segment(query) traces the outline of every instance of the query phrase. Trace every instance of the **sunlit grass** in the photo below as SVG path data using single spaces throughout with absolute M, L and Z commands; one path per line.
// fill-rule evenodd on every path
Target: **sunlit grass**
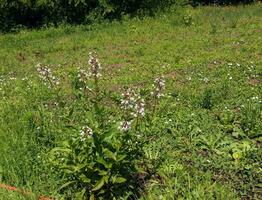
M 26 189 L 35 193 L 57 197 L 61 197 L 58 191 L 61 177 L 53 171 L 48 162 L 47 154 L 60 140 L 70 136 L 70 128 L 80 126 L 85 120 L 84 112 L 85 102 L 78 98 L 73 86 L 78 70 L 88 65 L 88 53 L 94 50 L 98 53 L 102 66 L 102 88 L 106 90 L 108 98 L 105 102 L 112 106 L 113 113 L 124 86 L 139 88 L 142 94 L 148 94 L 156 77 L 164 76 L 166 83 L 166 93 L 157 110 L 153 125 L 145 135 L 149 142 L 144 148 L 145 154 L 155 173 L 146 183 L 146 187 L 141 198 L 149 199 L 222 199 L 261 198 L 261 180 L 260 176 L 261 172 L 261 84 L 262 62 L 261 52 L 262 8 L 260 4 L 255 5 L 232 7 L 214 7 L 186 8 L 166 13 L 160 13 L 155 17 L 127 19 L 121 22 L 104 23 L 89 27 L 85 26 L 50 28 L 39 30 L 26 30 L 16 34 L 0 35 L 0 182 Z M 59 94 L 45 87 L 38 78 L 36 67 L 38 63 L 49 65 L 54 75 L 60 79 L 61 88 Z M 15 195 L 0 190 L 0 199 L 24 199 Z M 38 127 L 44 127 L 40 131 Z

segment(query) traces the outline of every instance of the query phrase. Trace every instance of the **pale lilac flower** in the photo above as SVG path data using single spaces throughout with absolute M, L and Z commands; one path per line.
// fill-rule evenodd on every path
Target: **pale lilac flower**
M 90 52 L 89 55 L 89 60 L 88 62 L 91 68 L 90 67 L 91 73 L 91 75 L 95 77 L 96 78 L 100 77 L 101 75 L 100 73 L 101 69 L 101 65 L 98 59 L 98 57 L 96 53 L 94 53 Z
M 156 78 L 154 82 L 154 92 L 151 93 L 154 97 L 159 98 L 163 96 L 164 96 L 163 93 L 163 92 L 165 89 L 165 81 L 163 77 L 158 77 L 160 78 Z
M 49 87 L 50 88 L 52 86 L 56 86 L 60 84 L 59 79 L 54 76 L 53 75 L 51 70 L 48 66 L 44 66 L 40 63 L 35 67 L 37 67 L 37 71 L 40 78 L 41 78 L 45 85 Z
M 128 88 L 122 95 L 121 104 L 121 109 L 125 110 L 127 113 L 134 117 L 138 117 L 139 115 L 143 117 L 145 114 L 145 104 L 144 99 L 141 98 L 140 95 L 136 94 L 132 89 Z
M 88 85 L 89 76 L 90 76 L 88 72 L 87 71 L 83 69 L 79 69 L 78 74 L 78 78 L 79 82 L 84 84 L 84 88 L 80 88 L 80 90 L 92 90 L 88 87 L 87 83 Z
M 136 95 L 134 91 L 132 89 L 128 88 L 123 94 L 122 92 L 121 107 L 124 111 L 125 110 L 133 109 L 135 107 L 136 99 L 135 100 Z
M 87 91 L 91 91 L 92 89 L 88 87 L 88 82 L 89 82 L 91 77 L 93 77 L 95 81 L 96 89 L 97 92 L 98 90 L 98 78 L 102 75 L 100 74 L 101 68 L 101 66 L 99 61 L 98 58 L 97 54 L 95 53 L 90 52 L 89 54 L 89 58 L 88 63 L 90 65 L 90 69 L 88 70 L 83 69 L 79 69 L 78 74 L 78 79 L 81 84 L 82 82 L 84 86 L 79 89 L 82 90 Z
M 135 110 L 134 117 L 137 117 L 139 115 L 143 117 L 145 116 L 145 106 L 144 99 L 141 99 L 139 98 L 136 103 L 135 106 Z

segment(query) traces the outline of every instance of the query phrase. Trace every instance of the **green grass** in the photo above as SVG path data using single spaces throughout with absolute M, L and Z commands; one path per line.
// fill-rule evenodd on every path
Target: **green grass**
M 87 66 L 88 52 L 94 50 L 98 52 L 103 69 L 102 87 L 115 95 L 120 94 L 123 86 L 138 87 L 145 91 L 149 90 L 155 78 L 163 74 L 167 82 L 167 92 L 160 104 L 154 123 L 146 137 L 150 142 L 144 148 L 145 154 L 156 170 L 156 176 L 149 179 L 140 199 L 262 199 L 261 139 L 262 127 L 261 93 L 262 57 L 261 51 L 262 43 L 262 8 L 260 3 L 248 6 L 230 7 L 215 7 L 185 8 L 164 13 L 159 13 L 155 18 L 127 19 L 121 22 L 105 23 L 89 27 L 85 26 L 52 28 L 40 30 L 22 31 L 17 34 L 0 35 L 0 182 L 18 187 L 34 193 L 61 198 L 57 190 L 60 184 L 59 175 L 53 171 L 48 162 L 47 153 L 57 142 L 70 135 L 70 126 L 79 127 L 85 121 L 82 103 L 76 103 L 71 85 L 79 67 Z M 61 78 L 62 87 L 59 98 L 53 92 L 42 86 L 38 79 L 35 67 L 37 63 L 49 64 L 55 75 Z M 0 199 L 24 199 L 15 194 L 0 190 Z M 70 112 L 70 104 L 75 105 L 76 111 L 68 122 L 67 117 Z M 59 101 L 59 106 L 55 106 L 54 101 Z

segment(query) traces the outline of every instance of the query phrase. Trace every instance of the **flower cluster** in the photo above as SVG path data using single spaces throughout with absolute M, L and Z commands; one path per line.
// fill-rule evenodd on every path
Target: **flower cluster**
M 44 84 L 50 88 L 50 87 L 59 85 L 60 84 L 59 79 L 54 76 L 53 75 L 51 70 L 48 66 L 44 66 L 40 63 L 35 67 L 37 67 L 37 71 L 39 75 L 39 77 L 43 80 Z
M 142 116 L 142 118 L 145 114 L 145 104 L 144 99 L 142 99 L 140 95 L 136 94 L 133 90 L 129 88 L 123 94 L 122 92 L 121 107 L 122 109 L 128 112 L 134 117 Z
M 139 97 L 136 102 L 135 107 L 135 112 L 133 114 L 134 117 L 140 116 L 144 117 L 145 115 L 145 104 L 144 99 L 143 99 Z
M 124 111 L 125 110 L 133 109 L 136 102 L 136 98 L 135 100 L 136 95 L 134 91 L 132 89 L 128 88 L 123 94 L 122 92 L 121 107 Z
M 98 57 L 96 53 L 94 53 L 90 52 L 89 55 L 89 62 L 88 62 L 91 68 L 90 71 L 91 69 L 91 75 L 96 78 L 100 77 L 101 75 L 100 73 L 101 69 L 101 65 L 98 59 Z
M 93 130 L 89 127 L 87 126 L 83 126 L 81 130 L 80 131 L 80 137 L 81 141 L 84 141 L 88 138 L 93 136 Z
M 79 69 L 78 73 L 77 77 L 78 75 L 78 79 L 80 83 L 83 83 L 83 87 L 79 89 L 82 90 L 91 90 L 88 86 L 88 84 L 87 86 L 88 80 L 90 75 L 89 74 L 86 70 L 82 69 Z
M 145 117 L 145 104 L 144 99 L 142 99 L 140 95 L 136 94 L 132 89 L 128 88 L 124 93 L 122 93 L 121 105 L 121 109 L 124 110 L 125 114 L 125 121 L 121 122 L 119 129 L 123 131 L 127 131 L 131 128 L 132 120 L 127 120 L 131 118 Z
M 154 90 L 151 94 L 156 98 L 160 98 L 160 97 L 164 96 L 163 93 L 163 92 L 165 89 L 165 81 L 163 77 L 158 77 L 160 78 L 156 78 L 154 82 Z
M 82 82 L 83 87 L 80 88 L 80 90 L 89 91 L 91 91 L 91 88 L 88 87 L 88 82 L 90 78 L 94 78 L 96 89 L 97 91 L 98 89 L 98 79 L 101 75 L 100 70 L 101 72 L 101 65 L 98 59 L 98 57 L 96 53 L 89 52 L 89 57 L 88 64 L 90 65 L 90 69 L 88 70 L 82 69 L 78 69 L 78 79 L 81 84 Z

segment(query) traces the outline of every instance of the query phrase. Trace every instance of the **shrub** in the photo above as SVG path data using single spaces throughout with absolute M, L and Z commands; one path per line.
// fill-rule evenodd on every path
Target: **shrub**
M 253 0 L 246 0 L 242 1 L 236 0 L 221 0 L 217 1 L 199 0 L 192 0 L 191 2 L 187 0 L 122 0 L 124 1 L 116 0 L 0 0 L 0 31 L 10 31 L 22 27 L 27 27 L 31 28 L 36 27 L 40 27 L 44 25 L 54 25 L 56 26 L 62 23 L 78 24 L 83 23 L 90 23 L 97 20 L 106 19 L 120 19 L 123 14 L 129 14 L 133 15 L 142 13 L 145 14 L 154 15 L 156 9 L 163 9 L 175 4 L 184 5 L 190 3 L 193 5 L 217 3 L 218 4 L 227 4 L 243 2 L 244 3 L 249 3 Z
M 126 0 L 122 1 L 114 0 L 93 0 L 89 1 L 85 0 L 33 0 L 0 0 L 0 31 L 8 31 L 13 30 L 17 27 L 23 26 L 31 28 L 32 27 L 38 27 L 51 24 L 57 25 L 64 22 L 73 24 L 88 23 L 101 18 L 120 18 L 122 14 L 130 14 L 135 13 L 141 10 L 152 10 L 156 8 L 168 6 L 176 1 L 174 0 L 163 0 L 159 1 L 155 0 Z

